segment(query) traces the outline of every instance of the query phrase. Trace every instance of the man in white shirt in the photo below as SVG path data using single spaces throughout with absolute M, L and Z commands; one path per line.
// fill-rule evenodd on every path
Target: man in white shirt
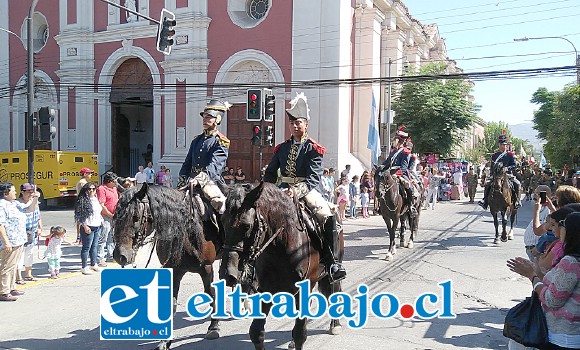
M 139 166 L 139 172 L 137 172 L 135 176 L 135 180 L 137 185 L 138 186 L 142 185 L 147 180 L 147 176 L 144 171 L 144 167 L 143 166 Z
M 153 168 L 153 166 L 152 162 L 148 162 L 148 164 L 147 168 L 145 168 L 144 172 L 146 175 L 147 176 L 146 181 L 148 184 L 149 185 L 154 185 L 156 182 L 156 172 Z

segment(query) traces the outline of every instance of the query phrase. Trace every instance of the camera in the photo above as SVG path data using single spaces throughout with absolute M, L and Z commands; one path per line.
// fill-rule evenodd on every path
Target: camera
M 543 204 L 547 202 L 547 195 L 546 191 L 541 191 L 539 192 L 540 198 L 540 203 Z

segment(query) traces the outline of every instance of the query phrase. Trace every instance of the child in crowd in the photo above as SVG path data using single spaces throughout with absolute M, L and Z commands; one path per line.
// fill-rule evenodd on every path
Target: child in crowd
M 342 177 L 344 178 L 341 178 L 341 184 L 336 188 L 337 198 L 337 203 L 339 206 L 339 213 L 341 221 L 341 222 L 345 220 L 346 218 L 345 216 L 346 206 L 349 201 L 349 187 L 348 180 L 346 177 Z
M 63 243 L 68 244 L 73 244 L 65 240 L 66 229 L 61 226 L 52 226 L 50 231 L 50 235 L 47 239 L 47 249 L 43 256 L 47 258 L 49 273 L 50 271 L 50 278 L 53 279 L 60 277 L 60 260 L 62 256 L 62 251 L 61 246 Z
M 368 187 L 364 186 L 362 187 L 361 188 L 361 198 L 362 214 L 363 218 L 369 218 L 368 212 L 369 202 L 369 198 Z

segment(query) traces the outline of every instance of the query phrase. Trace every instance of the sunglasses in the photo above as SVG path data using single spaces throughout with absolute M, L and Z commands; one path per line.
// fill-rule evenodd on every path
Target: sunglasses
M 93 191 L 97 189 L 95 187 L 91 187 L 87 189 L 90 191 L 92 190 Z

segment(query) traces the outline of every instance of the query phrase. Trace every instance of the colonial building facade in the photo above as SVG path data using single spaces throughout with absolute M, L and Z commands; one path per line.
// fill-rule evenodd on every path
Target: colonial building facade
M 47 147 L 60 150 L 74 150 L 99 153 L 99 172 L 112 169 L 121 175 L 132 175 L 138 166 L 151 159 L 156 166 L 165 165 L 174 171 L 178 170 L 187 152 L 191 139 L 202 131 L 199 113 L 209 98 L 221 98 L 234 104 L 219 129 L 231 139 L 230 166 L 240 166 L 252 180 L 259 176 L 258 148 L 250 143 L 253 125 L 245 120 L 246 88 L 250 85 L 273 88 L 276 99 L 276 116 L 272 123 L 276 144 L 289 136 L 284 109 L 296 92 L 305 91 L 312 111 L 308 134 L 326 147 L 325 166 L 341 169 L 348 163 L 355 169 L 370 166 L 371 154 L 367 147 L 367 134 L 372 111 L 372 96 L 378 101 L 382 122 L 385 114 L 387 94 L 386 84 L 337 84 L 341 80 L 387 77 L 390 65 L 392 78 L 401 75 L 405 61 L 415 65 L 447 59 L 445 44 L 434 25 L 423 25 L 412 17 L 403 3 L 397 0 L 312 1 L 308 0 L 115 0 L 121 5 L 134 8 L 143 15 L 158 18 L 163 7 L 175 12 L 177 21 L 175 43 L 170 56 L 155 51 L 157 26 L 146 19 L 97 0 L 39 0 L 34 16 L 35 86 L 35 111 L 46 105 L 57 110 L 57 136 Z M 27 103 L 26 20 L 32 0 L 0 1 L 0 27 L 12 31 L 15 35 L 0 31 L 0 41 L 6 45 L 0 52 L 0 120 L 5 127 L 0 129 L 1 149 L 5 151 L 25 150 L 25 139 Z M 264 164 L 270 159 L 272 148 L 264 147 Z M 314 80 L 322 83 L 296 85 Z

